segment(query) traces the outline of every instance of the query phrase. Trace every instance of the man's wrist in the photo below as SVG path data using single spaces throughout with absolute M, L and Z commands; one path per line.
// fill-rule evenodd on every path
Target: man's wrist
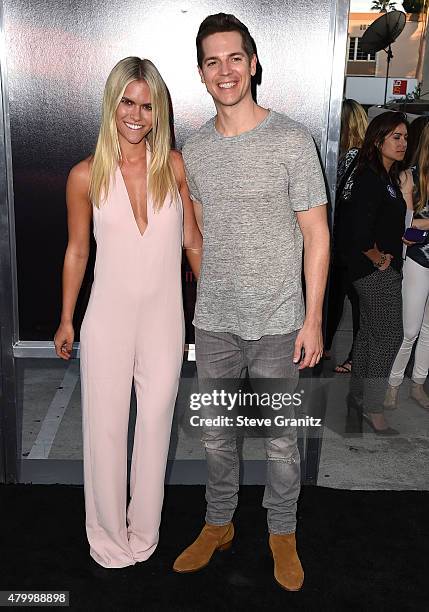
M 322 319 L 321 315 L 319 315 L 307 314 L 305 318 L 304 323 L 305 326 L 320 327 L 322 324 Z

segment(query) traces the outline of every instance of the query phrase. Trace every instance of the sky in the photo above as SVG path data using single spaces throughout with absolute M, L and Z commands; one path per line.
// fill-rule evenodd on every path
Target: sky
M 350 5 L 350 12 L 370 12 L 370 8 L 372 4 L 372 0 L 351 0 Z M 402 10 L 402 0 L 396 0 L 396 10 Z

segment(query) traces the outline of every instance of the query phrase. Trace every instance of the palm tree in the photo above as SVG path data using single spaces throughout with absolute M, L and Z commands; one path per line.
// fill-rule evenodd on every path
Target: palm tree
M 380 12 L 386 12 L 389 10 L 395 10 L 396 8 L 396 2 L 391 0 L 373 0 L 373 3 L 371 7 L 371 10 L 376 10 Z

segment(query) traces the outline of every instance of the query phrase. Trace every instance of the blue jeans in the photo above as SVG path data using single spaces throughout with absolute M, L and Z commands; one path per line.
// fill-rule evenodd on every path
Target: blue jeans
M 199 383 L 204 384 L 204 379 L 237 379 L 237 386 L 243 377 L 246 367 L 250 379 L 274 378 L 285 379 L 295 387 L 299 374 L 297 365 L 293 363 L 293 353 L 297 332 L 281 335 L 264 336 L 258 340 L 244 340 L 234 334 L 223 332 L 211 332 L 195 328 L 196 360 Z M 267 472 L 263 503 L 267 511 L 268 528 L 270 533 L 285 534 L 294 532 L 296 527 L 296 509 L 300 488 L 300 458 L 297 446 L 296 428 L 288 428 L 287 433 L 281 437 L 264 439 L 267 459 Z M 202 442 L 205 448 L 208 472 L 206 491 L 207 510 L 205 522 L 215 525 L 224 525 L 231 521 L 238 501 L 239 479 L 239 459 L 237 450 L 236 433 L 233 428 L 207 429 L 203 430 Z

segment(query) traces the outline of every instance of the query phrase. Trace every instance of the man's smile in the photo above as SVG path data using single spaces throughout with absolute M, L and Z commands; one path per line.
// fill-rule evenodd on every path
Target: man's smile
M 235 81 L 228 81 L 230 82 L 226 82 L 218 83 L 218 87 L 222 88 L 223 89 L 230 89 L 234 87 L 239 82 Z

